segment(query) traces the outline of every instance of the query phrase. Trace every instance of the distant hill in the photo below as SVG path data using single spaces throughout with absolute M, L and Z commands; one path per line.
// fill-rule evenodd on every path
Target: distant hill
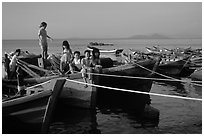
M 153 34 L 151 35 L 135 35 L 128 38 L 129 39 L 169 39 L 171 38 L 163 35 L 157 34 Z

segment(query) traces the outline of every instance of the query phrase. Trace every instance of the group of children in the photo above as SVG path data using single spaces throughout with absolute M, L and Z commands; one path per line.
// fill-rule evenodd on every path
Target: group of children
M 63 74 L 70 73 L 81 72 L 85 82 L 87 83 L 87 78 L 91 79 L 91 78 L 90 74 L 86 74 L 90 72 L 91 73 L 96 68 L 101 68 L 101 61 L 99 57 L 100 57 L 100 53 L 98 49 L 93 49 L 92 52 L 92 57 L 90 50 L 86 50 L 84 51 L 84 55 L 85 57 L 81 59 L 79 51 L 75 51 L 73 55 L 72 53 L 72 49 L 71 51 L 70 46 L 68 42 L 69 41 L 63 41 L 62 46 L 63 50 L 63 54 L 60 60 L 60 72 Z M 87 87 L 87 85 L 84 86 Z
M 59 72 L 62 74 L 68 74 L 72 73 L 81 72 L 85 83 L 88 83 L 87 82 L 87 77 L 90 81 L 91 79 L 91 75 L 87 73 L 92 73 L 95 69 L 99 69 L 100 70 L 102 68 L 101 63 L 100 57 L 100 53 L 99 49 L 95 48 L 92 51 L 92 52 L 89 50 L 85 50 L 84 52 L 84 56 L 85 57 L 81 58 L 80 53 L 79 51 L 75 51 L 73 54 L 72 51 L 70 47 L 69 42 L 65 40 L 62 44 L 63 53 L 60 59 L 60 65 Z M 88 87 L 87 84 L 84 86 L 87 87 Z
M 92 57 L 90 54 L 90 50 L 85 50 L 84 52 L 85 58 L 81 59 L 80 58 L 80 53 L 79 51 L 75 51 L 73 55 L 72 52 L 72 51 L 68 42 L 69 41 L 63 41 L 62 45 L 63 49 L 63 54 L 60 60 L 60 72 L 63 74 L 69 73 L 69 72 L 73 73 L 76 71 L 81 71 L 85 82 L 87 83 L 86 79 L 87 71 L 92 72 L 92 70 L 95 66 L 101 68 L 100 63 L 101 65 L 99 57 L 100 53 L 98 49 L 94 49 L 92 52 Z M 47 24 L 46 22 L 42 22 L 40 25 L 40 28 L 38 33 L 39 41 L 39 45 L 41 46 L 42 52 L 42 56 L 43 60 L 46 60 L 47 56 L 48 46 L 47 42 L 47 38 L 54 40 L 49 36 L 48 35 L 46 30 Z
M 79 51 L 75 51 L 73 54 L 70 47 L 69 42 L 65 40 L 62 44 L 63 52 L 63 54 L 60 59 L 60 63 L 59 72 L 62 74 L 73 73 L 77 72 L 81 72 L 84 80 L 87 84 L 87 78 L 91 79 L 91 78 L 90 74 L 86 74 L 93 72 L 93 70 L 97 68 L 98 69 L 102 68 L 101 65 L 101 61 L 99 57 L 100 55 L 99 49 L 95 48 L 92 51 L 92 56 L 90 50 L 85 50 L 84 53 L 85 58 L 81 58 L 80 53 Z M 40 24 L 40 28 L 38 33 L 39 41 L 39 45 L 41 46 L 42 52 L 42 57 L 44 62 L 46 62 L 48 55 L 47 53 L 48 49 L 47 38 L 54 40 L 49 36 L 47 35 L 47 31 L 45 30 L 47 26 L 47 23 L 43 22 Z M 22 50 L 18 49 L 13 53 L 11 61 L 6 53 L 5 56 L 5 66 L 7 74 L 9 79 L 11 79 L 16 75 L 16 71 L 17 67 L 16 68 L 17 60 L 18 57 L 21 53 L 21 51 Z M 87 85 L 84 86 L 87 87 Z

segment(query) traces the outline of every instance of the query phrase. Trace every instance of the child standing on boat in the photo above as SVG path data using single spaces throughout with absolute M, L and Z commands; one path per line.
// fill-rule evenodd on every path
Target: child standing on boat
M 72 59 L 73 61 L 72 49 L 71 51 L 70 46 L 68 42 L 69 41 L 63 41 L 63 45 L 62 43 L 63 49 L 63 54 L 60 60 L 60 71 L 63 75 L 64 74 L 70 71 L 71 69 L 70 70 Z
M 47 42 L 47 38 L 52 39 L 50 40 L 54 40 L 49 36 L 47 35 L 46 26 L 47 28 L 47 23 L 46 22 L 42 22 L 40 25 L 40 28 L 38 33 L 39 41 L 39 45 L 41 46 L 42 52 L 42 56 L 45 61 L 47 57 L 48 46 Z

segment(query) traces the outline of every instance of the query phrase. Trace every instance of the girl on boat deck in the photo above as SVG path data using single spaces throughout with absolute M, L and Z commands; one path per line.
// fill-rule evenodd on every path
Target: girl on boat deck
M 46 22 L 42 22 L 39 27 L 40 28 L 38 32 L 39 42 L 40 47 L 41 45 L 42 52 L 42 56 L 43 60 L 47 60 L 46 59 L 48 55 L 47 53 L 48 49 L 47 38 L 52 39 L 50 40 L 54 40 L 49 36 L 47 35 L 46 26 L 47 28 L 47 23 Z
M 101 66 L 100 53 L 99 49 L 95 48 L 97 49 L 94 48 L 92 51 L 92 58 L 91 67 L 98 68 L 102 67 Z
M 72 50 L 71 51 L 70 46 L 68 42 L 69 41 L 63 41 L 62 45 L 63 49 L 63 54 L 60 60 L 60 71 L 63 75 L 64 74 L 68 73 L 71 69 L 71 63 L 73 59 Z

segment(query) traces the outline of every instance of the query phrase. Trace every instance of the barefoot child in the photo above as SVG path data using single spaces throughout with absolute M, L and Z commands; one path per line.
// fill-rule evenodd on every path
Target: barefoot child
M 54 40 L 49 36 L 47 35 L 47 31 L 45 30 L 47 26 L 47 23 L 46 22 L 42 22 L 40 25 L 40 28 L 38 33 L 39 41 L 39 45 L 41 46 L 42 52 L 42 56 L 43 60 L 46 60 L 47 56 L 48 46 L 47 42 L 47 38 L 52 39 L 50 40 Z
M 89 72 L 90 70 L 92 61 L 90 57 L 90 51 L 89 50 L 85 50 L 84 52 L 85 58 L 84 57 L 81 61 L 82 67 L 81 73 L 82 71 L 82 76 L 84 80 L 84 82 L 87 83 L 86 77 L 87 79 L 88 75 L 86 74 L 88 70 Z M 87 84 L 84 86 L 87 87 L 88 87 Z

